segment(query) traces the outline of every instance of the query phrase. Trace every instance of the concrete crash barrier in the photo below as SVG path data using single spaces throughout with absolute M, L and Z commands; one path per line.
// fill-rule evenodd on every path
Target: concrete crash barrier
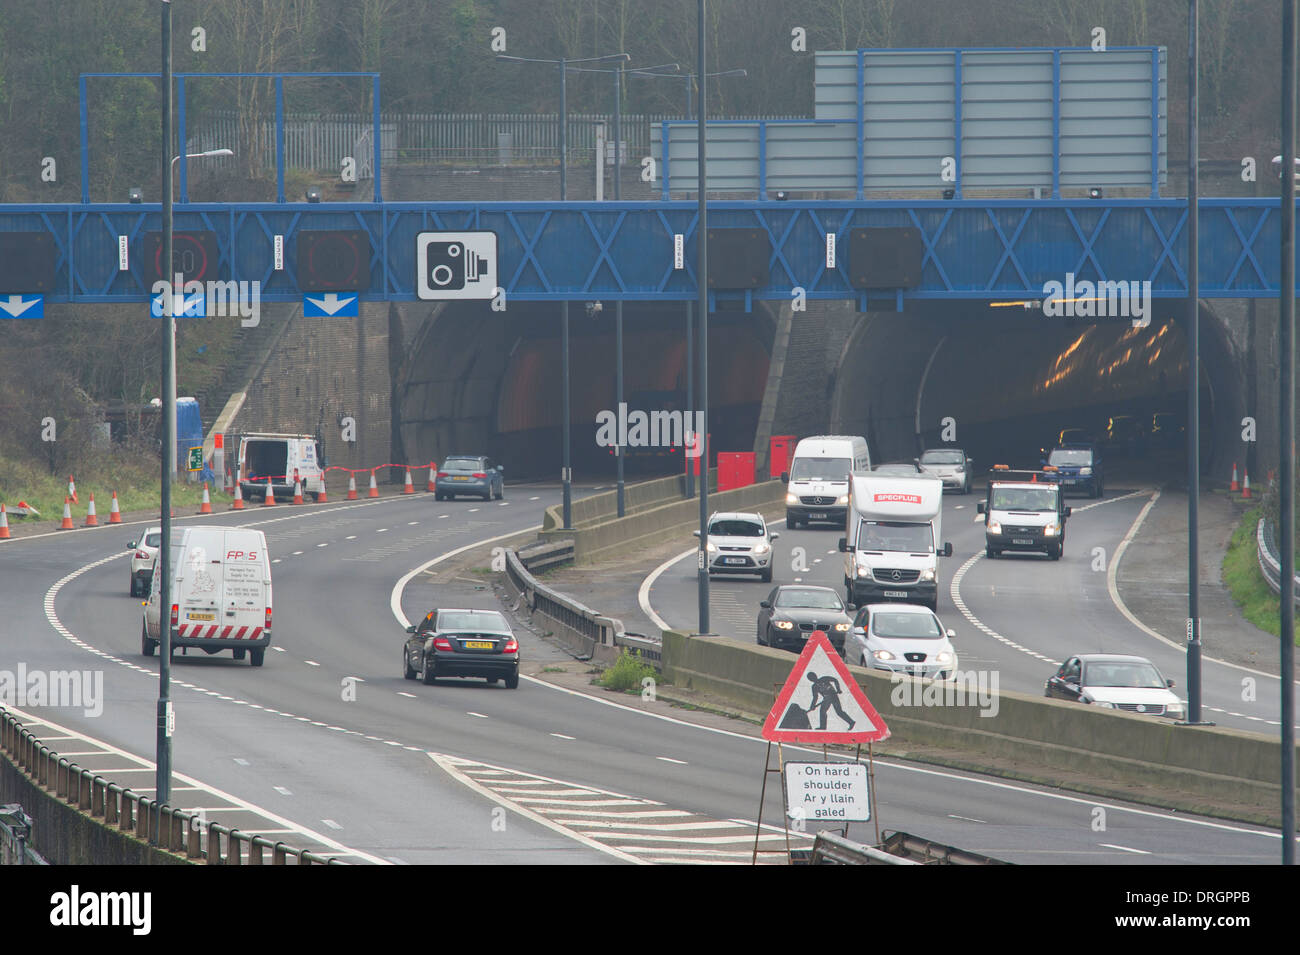
M 699 499 L 681 499 L 675 495 L 666 503 L 653 504 L 635 512 L 629 507 L 624 518 L 607 515 L 585 523 L 579 521 L 575 510 L 573 529 L 564 532 L 556 523 L 553 529 L 544 529 L 540 536 L 545 541 L 571 538 L 574 542 L 575 564 L 591 564 L 619 553 L 630 552 L 676 538 L 691 542 L 690 532 L 699 525 Z M 709 495 L 709 512 L 767 510 L 780 505 L 783 514 L 785 485 L 778 481 L 769 481 Z M 548 508 L 547 525 L 551 525 L 551 514 L 556 508 Z
M 926 761 L 1159 806 L 1277 826 L 1280 822 L 1280 743 L 1264 735 L 1226 728 L 1177 726 L 1170 721 L 1006 691 L 978 694 L 973 686 L 963 696 L 952 692 L 945 703 L 937 698 L 944 685 L 905 677 L 896 682 L 879 672 L 854 666 L 849 668 L 891 730 L 891 738 L 876 748 L 881 755 L 905 755 Z M 700 637 L 673 630 L 663 632 L 663 674 L 669 683 L 725 699 L 747 714 L 765 716 L 797 659 L 790 653 L 719 637 Z
M 635 483 L 624 483 L 625 517 L 663 504 L 684 500 L 686 481 L 682 474 Z M 571 519 L 575 526 L 600 522 L 617 516 L 617 490 L 611 490 L 571 501 Z M 543 530 L 547 531 L 563 527 L 562 503 L 546 508 L 544 516 Z M 717 487 L 717 468 L 710 470 L 710 494 Z

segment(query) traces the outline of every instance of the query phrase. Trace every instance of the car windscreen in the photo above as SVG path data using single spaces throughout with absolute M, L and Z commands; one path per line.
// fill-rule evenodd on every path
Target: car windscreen
M 1016 487 L 995 487 L 992 491 L 990 508 L 994 510 L 1025 511 L 1056 511 L 1059 490 L 1053 486 L 1045 486 L 1040 488 Z
M 1116 687 L 1166 689 L 1166 684 L 1154 666 L 1148 663 L 1118 662 L 1089 662 L 1084 667 L 1083 685 L 1098 687 Z
M 944 636 L 936 618 L 926 613 L 877 612 L 872 616 L 871 633 L 876 636 L 888 638 L 938 639 Z
M 460 457 L 458 458 L 449 458 L 443 463 L 442 470 L 447 471 L 457 470 L 462 471 L 477 471 L 481 469 L 481 459 L 466 457 Z
M 778 594 L 775 603 L 776 607 L 789 608 L 825 609 L 839 611 L 843 610 L 843 605 L 838 595 L 833 591 L 817 589 L 793 588 L 783 588 Z
M 793 463 L 790 475 L 791 481 L 810 481 L 814 480 L 838 482 L 847 482 L 851 468 L 851 460 L 843 458 L 815 457 L 797 457 Z
M 1054 466 L 1091 466 L 1093 462 L 1093 451 L 1082 449 L 1056 449 L 1049 454 L 1048 464 Z
M 858 550 L 907 552 L 912 553 L 933 553 L 933 534 L 929 523 L 871 521 L 863 519 L 859 525 L 857 544 Z
M 961 451 L 944 451 L 928 451 L 923 454 L 920 459 L 922 464 L 937 465 L 959 465 L 964 464 L 964 458 Z
M 151 548 L 155 548 L 160 547 L 161 541 L 161 533 L 153 533 L 147 535 L 144 542 L 145 546 Z
M 760 524 L 741 519 L 719 519 L 710 524 L 708 531 L 709 536 L 748 537 L 765 537 L 765 528 Z
M 437 621 L 439 630 L 444 632 L 453 631 L 494 632 L 508 633 L 510 629 L 501 614 L 493 611 L 468 612 L 446 612 L 440 614 Z

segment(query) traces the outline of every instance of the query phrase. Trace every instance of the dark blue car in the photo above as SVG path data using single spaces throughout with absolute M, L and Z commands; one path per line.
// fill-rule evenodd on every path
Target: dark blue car
M 1053 449 L 1044 461 L 1044 465 L 1056 468 L 1063 490 L 1085 490 L 1093 498 L 1103 497 L 1105 484 L 1104 465 L 1101 454 L 1094 444 L 1065 444 Z

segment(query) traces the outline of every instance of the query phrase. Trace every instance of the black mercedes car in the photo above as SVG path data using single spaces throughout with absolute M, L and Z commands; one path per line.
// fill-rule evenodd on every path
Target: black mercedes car
M 800 652 L 814 630 L 822 630 L 839 653 L 843 656 L 845 640 L 853 622 L 849 612 L 857 608 L 853 604 L 845 605 L 837 591 L 828 587 L 805 585 L 782 585 L 773 589 L 767 598 L 761 602 L 757 623 L 757 640 L 758 644 Z
M 419 623 L 409 626 L 403 653 L 403 672 L 406 679 L 420 677 L 427 686 L 442 677 L 483 677 L 492 685 L 503 679 L 507 688 L 516 689 L 519 678 L 519 646 L 508 623 L 500 612 L 480 609 L 433 609 Z

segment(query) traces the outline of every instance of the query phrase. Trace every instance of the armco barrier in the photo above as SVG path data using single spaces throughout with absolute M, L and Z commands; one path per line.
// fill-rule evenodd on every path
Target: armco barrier
M 22 804 L 32 817 L 31 843 L 54 864 L 80 864 L 157 865 L 199 863 L 233 865 L 262 864 L 269 848 L 273 865 L 345 864 L 334 858 L 329 858 L 225 827 L 148 799 L 77 766 L 39 741 L 14 715 L 0 708 L 0 803 L 15 802 Z
M 631 515 L 660 505 L 685 499 L 685 477 L 678 475 L 625 485 L 625 515 Z M 617 516 L 617 491 L 607 491 L 571 501 L 571 518 L 574 526 L 596 523 Z M 543 531 L 563 528 L 562 505 L 555 505 L 545 509 Z M 710 473 L 710 489 L 716 488 L 717 472 L 714 468 Z
M 1280 561 L 1277 555 L 1275 529 L 1267 519 L 1261 518 L 1257 524 L 1256 541 L 1258 562 L 1262 573 L 1271 590 L 1280 596 L 1280 586 L 1281 570 Z M 1300 574 L 1297 574 L 1293 600 L 1300 607 Z
M 621 518 L 608 516 L 581 523 L 575 516 L 573 528 L 567 531 L 560 529 L 558 523 L 551 530 L 550 512 L 556 508 L 548 508 L 548 519 L 540 536 L 544 540 L 573 538 L 576 564 L 586 564 L 596 562 L 620 552 L 625 553 L 680 537 L 689 543 L 691 529 L 698 527 L 699 499 L 679 499 L 645 508 Z M 777 481 L 768 481 L 729 491 L 709 494 L 709 511 L 738 511 L 771 510 L 778 507 L 784 512 L 785 485 Z
M 1263 735 L 1225 728 L 1177 726 L 1168 721 L 1004 691 L 998 693 L 996 715 L 982 716 L 979 705 L 905 705 L 924 700 L 922 687 L 907 677 L 898 685 L 882 674 L 854 666 L 851 670 L 893 733 L 877 750 L 884 755 L 908 753 L 911 746 L 926 748 L 908 755 L 959 768 L 1017 778 L 1176 809 L 1276 825 L 1280 823 L 1279 742 Z M 663 674 L 668 683 L 721 697 L 749 714 L 765 715 L 791 671 L 794 655 L 721 637 L 692 637 L 677 630 L 663 633 Z

